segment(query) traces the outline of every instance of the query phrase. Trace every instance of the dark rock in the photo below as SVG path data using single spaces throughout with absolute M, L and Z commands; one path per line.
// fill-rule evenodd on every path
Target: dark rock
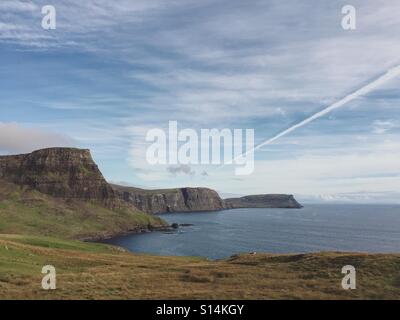
M 28 186 L 43 193 L 56 197 L 66 199 L 76 199 L 99 202 L 110 208 L 130 207 L 135 208 L 147 213 L 185 212 L 202 211 L 215 211 L 233 208 L 302 208 L 292 195 L 258 195 L 222 200 L 216 191 L 206 188 L 184 188 L 157 190 L 147 190 L 108 184 L 92 158 L 89 150 L 85 150 L 73 148 L 48 148 L 27 154 L 8 156 L 0 156 L 0 179 L 22 186 Z
M 206 188 L 186 188 L 157 190 L 146 190 L 137 188 L 112 185 L 112 186 L 120 198 L 130 203 L 144 212 L 158 214 L 156 213 L 179 212 L 206 211 L 215 211 L 225 209 L 224 201 L 220 197 L 216 191 Z
M 12 156 L 0 156 L 0 177 L 16 184 L 30 186 L 35 189 L 42 192 L 56 197 L 71 198 L 100 199 L 115 197 L 114 192 L 105 180 L 91 156 L 89 150 L 85 150 L 69 148 L 51 148 L 37 151 L 27 154 Z
M 104 178 L 98 167 L 93 160 L 89 150 L 72 148 L 49 148 L 36 151 L 29 154 L 6 156 L 0 156 L 0 179 L 20 185 L 28 186 L 34 189 L 57 198 L 70 199 L 78 199 L 88 201 L 96 201 L 110 208 L 124 207 L 128 206 L 119 199 L 113 189 Z
M 303 208 L 295 199 L 293 195 L 279 194 L 265 194 L 263 195 L 252 195 L 239 198 L 235 198 L 225 199 L 225 206 L 230 209 L 235 208 Z
M 171 227 L 174 229 L 178 229 L 179 228 L 179 224 L 175 223 L 171 224 Z

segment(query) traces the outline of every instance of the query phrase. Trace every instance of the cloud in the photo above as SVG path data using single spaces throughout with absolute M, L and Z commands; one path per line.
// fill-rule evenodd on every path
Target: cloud
M 393 129 L 400 128 L 400 124 L 398 121 L 390 120 L 377 120 L 373 122 L 373 133 L 378 134 L 384 134 L 389 131 Z
M 37 9 L 39 7 L 30 1 L 10 0 L 3 0 L 0 4 L 0 11 L 29 11 L 33 11 Z
M 40 129 L 24 127 L 17 123 L 0 123 L 0 151 L 3 153 L 27 153 L 38 149 L 50 147 L 65 147 L 74 145 L 73 141 L 69 138 L 63 135 L 45 131 Z
M 324 149 L 304 149 L 305 144 L 298 146 L 303 149 L 301 153 L 287 158 L 277 157 L 256 162 L 254 175 L 244 177 L 241 183 L 226 185 L 226 180 L 233 177 L 233 172 L 229 172 L 227 167 L 220 170 L 220 180 L 214 182 L 213 188 L 221 189 L 225 192 L 240 193 L 244 187 L 247 193 L 281 193 L 306 194 L 322 194 L 333 195 L 342 193 L 361 192 L 383 193 L 398 190 L 400 185 L 400 163 L 398 159 L 400 155 L 400 144 L 395 135 L 391 140 L 388 136 L 383 142 L 377 138 L 375 142 L 358 140 L 360 147 L 353 149 L 350 138 L 348 146 L 344 144 L 345 138 L 341 139 L 342 145 L 338 145 Z
M 367 129 L 371 135 L 365 141 L 375 142 L 370 148 L 376 148 L 389 133 L 395 142 L 399 131 L 386 121 L 373 123 L 377 119 L 398 119 L 398 101 L 378 92 L 356 99 L 344 110 L 335 110 L 334 118 L 324 117 L 283 138 L 279 143 L 261 148 L 257 155 L 261 174 L 241 181 L 233 180 L 222 170 L 206 169 L 211 177 L 206 179 L 201 173 L 203 168 L 194 168 L 200 174 L 191 176 L 191 168 L 150 167 L 146 162 L 144 134 L 148 128 L 163 127 L 171 120 L 177 120 L 184 128 L 255 128 L 257 142 L 275 135 L 360 87 L 368 80 L 399 63 L 400 52 L 398 15 L 400 2 L 391 0 L 354 0 L 352 4 L 357 8 L 357 31 L 347 32 L 340 27 L 342 3 L 315 0 L 290 2 L 275 0 L 255 0 L 250 4 L 237 0 L 172 1 L 154 0 L 120 0 L 116 3 L 108 0 L 60 0 L 55 4 L 57 11 L 57 31 L 46 31 L 41 28 L 41 6 L 47 4 L 46 0 L 25 1 L 1 0 L 0 42 L 3 64 L 0 70 L 2 78 L 10 80 L 0 89 L 1 95 L 10 105 L 1 109 L 6 118 L 23 122 L 36 120 L 38 114 L 49 126 L 69 133 L 82 144 L 94 149 L 107 174 L 112 172 L 115 181 L 128 179 L 124 170 L 114 175 L 127 158 L 135 184 L 150 180 L 152 186 L 168 186 L 195 183 L 203 183 L 224 191 L 240 193 L 244 190 L 251 192 L 278 191 L 294 192 L 304 189 L 311 193 L 326 192 L 339 192 L 341 188 L 359 190 L 365 181 L 373 191 L 380 182 L 387 189 L 394 188 L 399 179 L 385 177 L 391 172 L 384 172 L 380 181 L 375 177 L 354 179 L 342 177 L 343 171 L 333 169 L 335 164 L 355 160 L 345 170 L 358 169 L 358 161 L 365 164 L 368 159 L 338 158 L 343 152 L 343 146 L 348 146 L 354 153 L 365 152 L 357 139 L 350 139 L 364 134 Z M 398 169 L 394 164 L 384 162 L 399 156 L 386 150 L 382 161 L 377 151 L 360 177 L 370 171 L 379 174 L 379 166 L 390 165 L 393 170 Z M 400 81 L 384 84 L 392 87 L 392 96 L 397 98 Z M 322 156 L 313 157 L 319 151 L 327 152 Z M 39 146 L 46 145 L 50 135 Z M 327 171 L 331 179 L 325 179 Z M 270 167 L 280 174 L 271 172 Z
M 189 165 L 179 165 L 175 166 L 171 166 L 167 167 L 167 171 L 172 174 L 176 175 L 177 174 L 193 175 L 195 174 L 195 170 L 194 172 Z
M 279 133 L 273 137 L 265 141 L 246 153 L 252 152 L 272 143 L 282 137 L 330 113 L 335 110 L 344 106 L 353 100 L 367 94 L 372 91 L 376 89 L 387 82 L 400 75 L 400 65 L 398 65 L 390 69 L 383 75 L 371 82 L 354 92 L 348 95 L 320 111 L 314 114 L 298 123 L 283 131 Z
M 325 202 L 334 203 L 351 203 L 374 204 L 400 204 L 400 192 L 389 192 L 351 192 L 347 193 L 327 194 L 303 195 L 296 195 L 296 198 L 302 203 L 327 203 Z

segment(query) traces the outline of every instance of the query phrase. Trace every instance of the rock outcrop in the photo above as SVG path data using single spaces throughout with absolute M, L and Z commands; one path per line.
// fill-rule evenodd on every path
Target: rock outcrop
M 303 208 L 295 199 L 293 195 L 279 194 L 265 194 L 263 195 L 252 195 L 239 198 L 234 198 L 224 199 L 225 207 L 230 209 L 235 208 Z
M 112 186 L 121 199 L 130 203 L 142 211 L 149 213 L 185 212 L 192 211 L 215 211 L 225 209 L 224 201 L 220 197 L 216 191 L 206 188 L 185 188 L 158 190 L 146 190 L 137 188 L 112 185 Z
M 29 154 L 16 155 L 12 156 L 0 156 L 0 178 L 18 185 L 25 185 L 41 192 L 55 197 L 69 199 L 96 200 L 101 202 L 109 206 L 113 206 L 119 201 L 114 191 L 104 178 L 98 167 L 93 160 L 89 150 L 85 150 L 72 148 L 50 148 L 36 151 Z
M 140 211 L 131 204 L 120 199 L 104 178 L 91 156 L 90 151 L 72 148 L 49 148 L 22 155 L 8 156 L 0 156 L 0 202 L 6 200 L 8 205 L 0 205 L 0 216 L 5 219 L 0 225 L 0 232 L 15 232 L 15 225 L 9 222 L 14 220 L 12 216 L 18 214 L 18 229 L 32 234 L 56 236 L 62 234 L 67 237 L 82 239 L 100 239 L 124 233 L 148 231 L 167 228 L 169 224 L 160 218 Z
M 302 208 L 292 195 L 258 195 L 222 200 L 216 191 L 206 188 L 183 188 L 159 190 L 147 190 L 108 184 L 92 158 L 89 150 L 72 148 L 49 148 L 40 150 L 27 154 L 8 156 L 0 156 L 0 179 L 22 186 L 28 186 L 42 193 L 58 198 L 100 202 L 108 208 L 114 208 L 129 207 L 138 209 L 144 212 L 153 214 L 171 212 L 212 211 L 234 208 Z
M 303 208 L 295 199 L 293 195 L 277 194 L 253 195 L 239 198 L 221 199 L 217 192 L 211 189 L 205 188 L 184 188 L 156 190 L 148 190 L 131 187 L 127 187 L 116 185 L 112 186 L 119 198 L 130 203 L 144 212 L 153 214 L 173 212 L 213 211 L 238 208 Z

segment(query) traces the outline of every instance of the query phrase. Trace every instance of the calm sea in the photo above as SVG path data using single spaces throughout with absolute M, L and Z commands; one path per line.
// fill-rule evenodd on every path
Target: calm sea
M 163 255 L 194 256 L 201 256 L 215 259 L 228 257 L 236 253 L 251 252 L 286 253 L 298 253 L 324 251 L 400 252 L 400 205 L 307 205 L 301 209 L 237 209 L 218 212 L 186 213 L 165 214 L 161 216 L 170 223 L 191 224 L 193 226 L 183 227 L 174 232 L 158 232 L 128 235 L 110 239 L 105 242 L 121 246 L 133 252 Z

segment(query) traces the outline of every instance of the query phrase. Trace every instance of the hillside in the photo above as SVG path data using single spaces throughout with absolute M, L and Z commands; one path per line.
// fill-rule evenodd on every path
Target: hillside
M 50 148 L 40 150 L 27 154 L 7 156 L 0 156 L 0 233 L 12 233 L 42 235 L 49 235 L 64 238 L 102 238 L 128 232 L 134 232 L 147 231 L 168 225 L 159 218 L 145 214 L 132 205 L 118 198 L 113 189 L 106 181 L 92 158 L 89 150 L 70 148 Z
M 0 235 L 0 299 L 400 299 L 400 255 L 344 253 L 320 253 L 289 255 L 251 254 L 240 255 L 229 259 L 217 261 L 186 257 L 165 257 L 129 254 L 111 246 L 39 237 L 7 235 Z M 47 264 L 55 265 L 57 273 L 57 290 L 46 291 L 39 289 L 42 278 L 41 267 Z M 347 264 L 355 265 L 357 272 L 357 290 L 342 290 L 341 285 L 341 267 Z
M 239 202 L 234 199 L 227 201 L 222 200 L 216 191 L 206 188 L 183 188 L 159 190 L 150 190 L 112 185 L 107 182 L 93 159 L 89 150 L 72 148 L 47 148 L 27 154 L 0 156 L 0 233 L 21 233 L 72 238 L 104 238 L 123 233 L 145 231 L 165 227 L 167 223 L 151 214 L 168 212 L 213 211 L 245 206 L 250 207 L 254 206 L 254 197 L 240 198 Z M 288 198 L 284 196 L 280 198 L 272 197 L 263 196 L 263 205 L 269 201 L 268 207 L 287 207 Z M 292 196 L 289 203 L 297 203 Z M 256 206 L 260 203 L 256 198 Z
M 75 239 L 97 239 L 128 232 L 137 232 L 163 228 L 168 225 L 161 219 L 141 211 L 154 212 L 212 210 L 219 210 L 228 207 L 214 190 L 202 188 L 189 188 L 162 190 L 146 190 L 108 185 L 92 158 L 88 150 L 55 148 L 36 151 L 32 154 L 0 157 L 0 299 L 313 299 L 353 299 L 358 298 L 377 299 L 400 299 L 400 255 L 378 254 L 319 253 L 290 255 L 252 254 L 242 254 L 225 260 L 215 261 L 191 257 L 166 257 L 131 254 L 120 248 L 99 244 L 80 242 Z M 57 291 L 45 291 L 40 289 L 42 267 L 48 264 L 55 265 L 57 272 Z M 341 268 L 349 263 L 357 268 L 357 290 L 347 292 L 341 288 Z M 253 198 L 249 196 L 235 204 L 240 205 L 245 201 L 247 206 L 269 203 L 275 200 L 259 196 Z M 293 197 L 283 195 L 274 205 L 289 201 L 293 207 L 297 207 Z
M 0 179 L 22 186 L 27 186 L 33 189 L 58 199 L 75 199 L 87 202 L 94 202 L 110 209 L 119 209 L 129 207 L 133 210 L 139 210 L 151 214 L 175 212 L 214 211 L 230 208 L 259 207 L 297 208 L 301 207 L 291 195 L 272 195 L 250 196 L 237 199 L 222 200 L 216 191 L 208 188 L 181 188 L 157 190 L 149 190 L 108 184 L 92 157 L 89 150 L 72 148 L 48 148 L 21 155 L 0 156 Z
M 41 193 L 28 187 L 18 186 L 0 179 L 0 233 L 11 233 L 52 236 L 63 238 L 102 238 L 121 233 L 136 231 L 143 231 L 167 225 L 160 218 L 146 214 L 127 206 L 112 209 L 103 206 L 102 202 L 57 198 Z

